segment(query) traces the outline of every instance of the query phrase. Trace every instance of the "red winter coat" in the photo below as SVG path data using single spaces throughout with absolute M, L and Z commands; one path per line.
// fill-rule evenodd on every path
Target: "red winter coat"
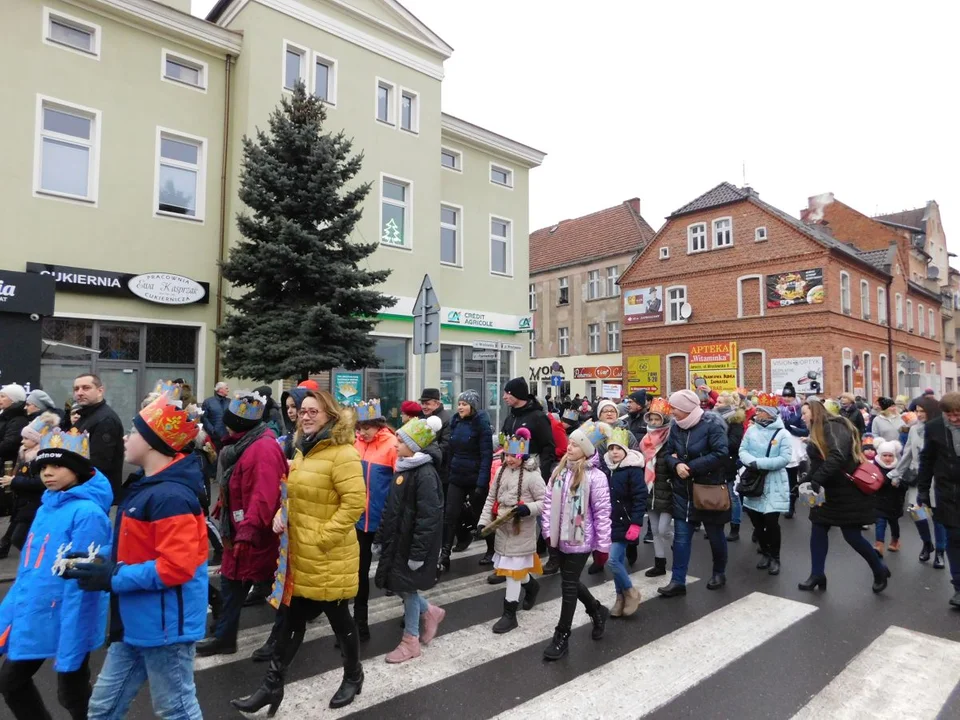
M 229 486 L 231 513 L 243 511 L 242 521 L 231 520 L 233 542 L 243 541 L 251 543 L 249 554 L 240 563 L 234 558 L 233 548 L 224 548 L 220 574 L 230 580 L 267 581 L 274 577 L 279 553 L 279 536 L 272 531 L 272 521 L 280 506 L 281 482 L 288 472 L 288 464 L 274 433 L 268 430 L 244 451 L 234 467 Z M 236 442 L 241 436 L 232 435 L 224 440 L 225 446 Z
M 555 418 L 553 414 L 548 414 L 555 445 L 555 455 L 557 460 L 562 459 L 567 452 L 568 442 L 568 437 L 564 428 L 561 422 Z

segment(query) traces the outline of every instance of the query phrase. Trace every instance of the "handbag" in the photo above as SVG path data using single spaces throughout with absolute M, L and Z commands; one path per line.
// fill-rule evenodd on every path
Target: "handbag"
M 873 494 L 883 486 L 884 482 L 884 476 L 878 467 L 871 461 L 864 461 L 854 470 L 852 474 L 847 474 L 848 479 L 852 481 L 861 492 L 868 495 Z
M 744 467 L 739 480 L 738 491 L 743 497 L 758 497 L 762 496 L 765 488 L 765 481 L 768 471 Z M 769 458 L 771 449 L 774 442 L 779 433 L 779 429 L 777 429 L 769 442 L 766 450 L 765 457 Z
M 693 483 L 693 501 L 694 507 L 698 510 L 720 512 L 727 511 L 731 509 L 730 495 L 726 483 L 718 485 L 709 485 Z

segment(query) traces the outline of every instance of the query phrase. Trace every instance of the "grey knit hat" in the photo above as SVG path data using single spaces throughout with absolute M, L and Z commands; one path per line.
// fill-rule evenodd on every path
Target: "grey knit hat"
M 474 413 L 479 412 L 481 400 L 478 392 L 469 388 L 458 396 L 458 402 L 464 402 L 471 406 Z

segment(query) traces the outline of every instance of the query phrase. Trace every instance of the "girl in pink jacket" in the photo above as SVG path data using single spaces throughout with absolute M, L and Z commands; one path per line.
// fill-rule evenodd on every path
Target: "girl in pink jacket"
M 604 437 L 609 437 L 610 427 L 603 423 L 586 422 L 570 435 L 567 452 L 554 471 L 548 484 L 543 502 L 542 523 L 543 535 L 549 546 L 559 550 L 562 598 L 560 619 L 552 641 L 544 650 L 544 660 L 558 660 L 566 655 L 577 599 L 581 601 L 593 622 L 593 640 L 602 638 L 609 610 L 597 601 L 579 579 L 589 554 L 594 553 L 594 561 L 604 565 L 608 557 L 611 541 L 611 510 L 608 481 L 600 469 L 596 446 Z

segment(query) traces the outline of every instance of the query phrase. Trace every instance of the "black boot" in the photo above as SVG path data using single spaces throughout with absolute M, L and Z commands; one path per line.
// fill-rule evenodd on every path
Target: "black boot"
M 204 657 L 221 654 L 235 654 L 237 651 L 236 638 L 230 639 L 224 638 L 210 637 L 196 643 L 196 656 Z
M 891 572 L 888 567 L 884 566 L 883 570 L 880 574 L 875 574 L 872 586 L 872 591 L 875 593 L 879 593 L 886 589 L 888 584 L 888 580 L 891 576 Z
M 493 585 L 502 584 L 506 582 L 506 576 L 498 575 L 496 570 L 487 577 L 487 583 Z
M 479 561 L 479 566 L 489 566 L 493 565 L 493 558 L 494 552 L 488 550 L 484 554 Z
M 739 541 L 740 537 L 740 523 L 730 523 L 730 531 L 726 538 L 727 542 L 734 542 Z
M 806 580 L 798 584 L 798 589 L 805 591 L 811 591 L 819 587 L 824 592 L 827 588 L 827 578 L 823 575 L 812 575 Z
M 558 551 L 554 548 L 549 548 L 549 558 L 547 562 L 543 567 L 543 575 L 545 576 L 554 574 L 558 572 L 560 567 L 560 563 Z
M 522 605 L 522 609 L 526 611 L 530 610 L 534 607 L 540 588 L 539 582 L 532 576 L 530 576 L 527 583 L 523 584 L 524 594 Z
M 772 556 L 769 563 L 768 574 L 774 576 L 779 574 L 781 569 L 780 564 L 780 559 L 776 556 Z
M 631 544 L 626 547 L 626 559 L 628 563 L 631 568 L 635 565 L 638 558 L 638 549 L 637 545 Z
M 936 550 L 935 553 L 933 567 L 935 569 L 944 569 L 945 565 L 944 560 L 944 551 L 940 550 Z
M 928 561 L 935 548 L 933 543 L 928 541 L 923 544 L 923 547 L 919 556 L 919 562 L 923 563 Z
M 666 558 L 659 558 L 655 557 L 655 565 L 644 573 L 646 577 L 654 577 L 666 575 Z
M 760 561 L 757 563 L 756 568 L 760 570 L 766 570 L 770 567 L 772 558 L 768 554 L 764 553 Z
M 451 548 L 449 543 L 446 543 L 441 550 L 438 565 L 439 571 L 442 573 L 449 572 L 451 565 Z
M 459 539 L 455 545 L 452 550 L 453 553 L 460 553 L 466 551 L 469 547 L 473 539 L 471 534 L 466 536 Z
M 365 642 L 370 640 L 370 634 L 368 622 L 368 605 L 354 605 L 354 618 L 359 640 Z
M 328 705 L 332 708 L 338 708 L 351 704 L 355 697 L 361 693 L 364 677 L 362 666 L 359 660 L 359 644 L 357 630 L 352 631 L 339 637 L 342 657 L 344 661 L 344 675 L 340 686 Z
M 668 598 L 686 595 L 686 589 L 685 585 L 671 581 L 668 585 L 658 588 L 657 592 L 659 595 Z
M 707 590 L 716 590 L 721 588 L 725 586 L 726 582 L 725 574 L 719 573 L 714 573 L 711 578 L 706 585 Z
M 590 614 L 593 624 L 591 636 L 593 640 L 598 640 L 603 637 L 606 623 L 610 616 L 609 610 L 602 604 L 598 601 L 596 601 L 594 609 Z
M 279 660 L 271 658 L 266 675 L 259 688 L 252 694 L 243 698 L 231 700 L 231 705 L 242 712 L 253 713 L 269 705 L 267 716 L 269 718 L 275 715 L 284 697 L 284 676 L 286 668 Z
M 492 629 L 494 634 L 504 634 L 518 627 L 517 616 L 517 611 L 519 604 L 517 601 L 508 601 L 504 600 L 503 613 L 501 617 L 495 624 Z
M 603 572 L 603 567 L 605 566 L 599 564 L 594 561 L 588 569 L 588 575 L 594 575 L 599 574 Z
M 570 630 L 562 630 L 558 627 L 555 631 L 553 638 L 550 643 L 543 651 L 543 659 L 549 661 L 555 661 L 560 659 L 567 655 L 569 646 Z

